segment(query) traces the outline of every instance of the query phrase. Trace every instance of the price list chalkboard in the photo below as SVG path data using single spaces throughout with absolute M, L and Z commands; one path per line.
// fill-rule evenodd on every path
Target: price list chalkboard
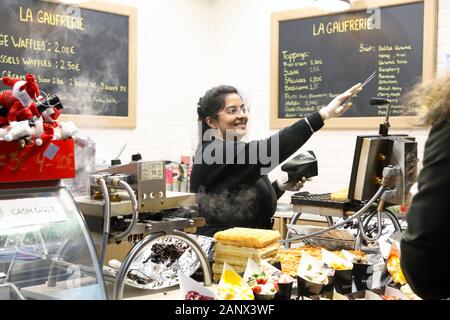
M 108 127 L 135 127 L 135 80 L 136 76 L 135 65 L 135 9 L 111 4 L 88 2 L 79 7 L 43 1 L 29 0 L 1 0 L 0 5 L 0 15 L 2 23 L 0 34 L 0 71 L 1 77 L 21 78 L 27 73 L 35 74 L 40 87 L 45 93 L 58 95 L 64 106 L 64 118 L 75 120 L 78 126 L 86 125 Z M 2 85 L 1 90 L 10 89 Z
M 365 87 L 363 91 L 351 99 L 353 106 L 341 118 L 332 120 L 328 127 L 370 127 L 386 115 L 387 106 L 372 106 L 369 102 L 372 97 L 385 98 L 391 102 L 390 116 L 394 119 L 407 117 L 414 118 L 413 110 L 406 106 L 402 98 L 412 87 L 431 75 L 435 65 L 433 57 L 426 56 L 431 49 L 426 47 L 433 35 L 429 34 L 425 35 L 425 26 L 429 27 L 425 12 L 431 8 L 423 1 L 414 2 L 396 1 L 401 3 L 369 8 L 362 8 L 349 12 L 334 14 L 305 16 L 304 12 L 299 19 L 294 15 L 279 14 L 273 16 L 273 38 L 272 66 L 274 71 L 272 81 L 272 127 L 280 127 L 288 121 L 304 117 L 327 105 L 336 96 L 358 82 L 362 82 L 376 70 L 376 77 Z

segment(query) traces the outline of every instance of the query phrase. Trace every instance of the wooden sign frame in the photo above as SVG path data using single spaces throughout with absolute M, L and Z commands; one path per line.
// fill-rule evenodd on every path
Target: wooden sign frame
M 270 125 L 271 129 L 281 129 L 296 122 L 299 118 L 279 118 L 279 108 L 278 104 L 279 98 L 279 63 L 279 23 L 284 21 L 321 16 L 332 15 L 336 14 L 336 12 L 325 13 L 321 10 L 312 8 L 308 9 L 293 10 L 273 13 L 271 17 L 271 75 L 270 91 L 271 95 L 270 100 Z M 433 78 L 436 72 L 437 28 L 437 0 L 372 0 L 368 1 L 354 1 L 350 10 L 342 13 L 365 10 L 369 8 L 386 7 L 423 2 L 424 6 L 423 58 L 423 80 L 424 82 Z M 327 120 L 324 129 L 358 129 L 377 128 L 380 123 L 383 123 L 384 117 L 343 117 Z M 410 128 L 418 123 L 419 116 L 397 116 L 389 118 L 389 122 L 393 128 Z
M 136 49 L 137 37 L 137 9 L 133 7 L 124 6 L 113 3 L 101 1 L 89 1 L 76 5 L 83 9 L 107 13 L 116 14 L 122 16 L 127 16 L 129 20 L 128 57 L 128 117 L 116 116 L 79 115 L 65 114 L 63 113 L 60 118 L 63 121 L 73 121 L 78 127 L 91 128 L 136 128 L 136 122 L 137 86 L 137 53 Z M 62 3 L 52 0 L 46 2 L 58 3 Z

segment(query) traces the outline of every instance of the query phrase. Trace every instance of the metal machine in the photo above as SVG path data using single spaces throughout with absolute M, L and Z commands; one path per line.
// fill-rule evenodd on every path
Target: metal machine
M 100 262 L 104 261 L 107 244 L 122 241 L 129 241 L 133 247 L 122 263 L 114 282 L 114 299 L 122 299 L 124 283 L 132 262 L 149 244 L 162 238 L 175 238 L 185 243 L 194 250 L 203 270 L 204 282 L 206 286 L 211 285 L 212 281 L 210 265 L 204 252 L 198 243 L 186 234 L 182 230 L 203 226 L 206 221 L 202 218 L 190 217 L 190 213 L 182 208 L 195 205 L 195 195 L 186 193 L 166 192 L 165 173 L 164 161 L 145 161 L 139 160 L 124 164 L 115 165 L 90 175 L 91 187 L 90 196 L 77 198 L 77 203 L 85 218 L 91 232 L 98 234 L 102 234 Z
M 359 232 L 356 242 L 356 247 L 360 247 L 363 240 L 370 242 L 376 241 L 381 235 L 381 216 L 385 215 L 391 220 L 396 231 L 402 230 L 395 214 L 385 208 L 385 204 L 396 205 L 403 205 L 408 203 L 410 189 L 417 177 L 417 143 L 414 138 L 406 135 L 389 135 L 389 101 L 384 99 L 375 98 L 370 100 L 372 105 L 388 104 L 388 108 L 384 124 L 380 124 L 379 135 L 363 136 L 357 137 L 347 200 L 340 201 L 332 200 L 329 194 L 312 195 L 301 193 L 292 196 L 292 203 L 296 213 L 288 226 L 287 240 L 281 241 L 289 246 L 292 241 L 300 240 L 326 233 L 331 230 L 344 226 L 351 220 L 357 220 Z M 325 216 L 330 227 L 319 231 L 304 235 L 290 237 L 291 234 L 296 234 L 296 223 L 301 215 L 301 211 Z M 368 236 L 366 229 L 371 221 L 376 215 L 377 221 L 377 233 L 372 237 Z M 333 224 L 333 217 L 345 218 L 344 222 Z

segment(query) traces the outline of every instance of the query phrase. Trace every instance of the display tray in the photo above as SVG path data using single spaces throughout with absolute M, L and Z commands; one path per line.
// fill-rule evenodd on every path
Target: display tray
M 190 276 L 194 274 L 201 265 L 194 250 L 181 240 L 168 236 L 159 239 L 151 243 L 132 263 L 129 271 L 125 280 L 125 284 L 140 289 L 157 290 L 171 287 L 179 284 L 178 273 L 179 269 L 185 275 Z M 214 239 L 207 237 L 196 235 L 189 235 L 196 240 L 207 256 L 210 255 L 213 248 Z M 104 266 L 104 272 L 109 276 L 115 278 L 119 270 L 109 267 Z
M 355 246 L 355 237 L 347 230 L 338 230 L 334 229 L 318 235 L 312 236 L 302 240 L 306 244 L 319 246 L 324 248 L 328 250 L 334 250 L 343 249 L 352 250 Z M 287 225 L 292 234 L 293 239 L 297 236 L 303 236 L 314 233 L 320 231 L 327 229 L 323 227 L 308 226 L 300 225 Z

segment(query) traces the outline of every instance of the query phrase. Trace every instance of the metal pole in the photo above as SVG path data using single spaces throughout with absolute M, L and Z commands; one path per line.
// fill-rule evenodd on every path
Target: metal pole
M 205 253 L 199 244 L 183 232 L 174 229 L 173 234 L 169 235 L 170 236 L 178 239 L 183 241 L 193 248 L 194 252 L 196 253 L 200 263 L 203 270 L 204 280 L 204 286 L 212 286 L 212 272 L 209 264 L 208 259 L 205 254 Z
M 148 244 L 157 239 L 166 235 L 164 232 L 158 232 L 160 233 L 151 234 L 147 236 L 135 245 L 128 254 L 125 259 L 122 263 L 120 268 L 117 274 L 116 279 L 114 283 L 113 294 L 113 300 L 119 300 L 123 298 L 124 282 L 129 270 L 131 264 L 138 255 L 142 249 L 144 249 Z
M 132 262 L 145 247 L 150 243 L 162 237 L 175 238 L 184 242 L 192 248 L 196 254 L 203 270 L 204 282 L 205 286 L 212 286 L 212 272 L 207 258 L 203 250 L 197 242 L 182 232 L 174 229 L 170 234 L 163 232 L 152 234 L 146 237 L 135 245 L 126 257 L 121 266 L 117 274 L 113 290 L 113 300 L 119 300 L 123 298 L 123 293 L 125 280 Z
M 293 217 L 292 217 L 290 222 L 289 225 L 296 225 L 296 224 L 300 217 L 302 213 L 300 210 L 299 212 L 295 213 Z M 289 239 L 291 231 L 288 227 L 286 234 L 286 239 Z M 291 242 L 286 242 L 284 246 L 287 249 L 291 247 Z

